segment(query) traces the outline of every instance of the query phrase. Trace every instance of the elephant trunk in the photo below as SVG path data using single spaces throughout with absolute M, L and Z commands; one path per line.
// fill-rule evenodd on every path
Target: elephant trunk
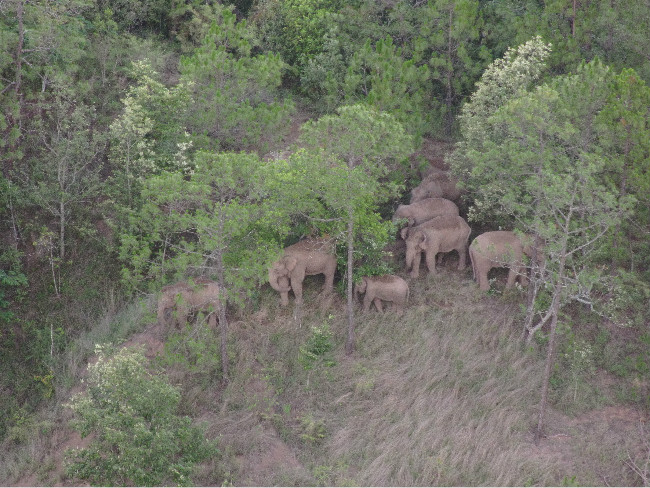
M 357 283 L 354 287 L 354 296 L 355 298 L 358 297 L 361 292 Z
M 411 269 L 413 265 L 414 255 L 415 257 L 415 249 L 408 246 L 408 244 L 407 243 L 406 257 L 405 255 L 406 269 L 407 271 Z
M 275 273 L 272 267 L 269 271 L 269 283 L 273 289 L 281 293 L 286 293 L 290 291 L 292 287 L 288 286 L 281 286 L 278 281 L 279 278 L 276 272 Z

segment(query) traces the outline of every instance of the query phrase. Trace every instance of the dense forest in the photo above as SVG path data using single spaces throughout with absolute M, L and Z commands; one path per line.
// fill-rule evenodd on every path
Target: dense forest
M 650 484 L 650 326 L 650 3 L 606 0 L 0 0 L 0 453 L 0 484 L 192 485 L 241 484 L 309 485 Z M 512 230 L 533 240 L 528 285 L 503 289 L 504 274 L 492 275 L 487 292 L 479 289 L 468 270 L 457 272 L 454 252 L 428 276 L 406 275 L 399 219 L 390 218 L 435 171 L 457 184 L 459 213 L 471 228 L 469 242 L 486 231 Z M 591 457 L 570 466 L 532 465 L 516 456 L 548 440 L 559 415 L 575 416 L 607 407 L 637 412 L 633 445 L 599 452 L 575 445 Z M 287 247 L 305 239 L 328 238 L 337 261 L 334 297 L 318 300 L 319 278 L 306 278 L 304 305 L 294 284 L 289 306 L 281 307 L 269 281 L 269 269 Z M 118 346 L 157 322 L 156 304 L 163 286 L 208 278 L 218 285 L 217 325 L 196 311 L 185 328 L 163 328 L 158 354 Z M 393 273 L 409 280 L 410 301 L 403 316 L 362 311 L 352 290 L 362 277 Z M 502 441 L 493 467 L 487 453 L 457 445 L 458 431 L 437 444 L 418 433 L 492 414 L 502 408 L 515 420 L 507 426 L 478 422 Z M 260 449 L 271 449 L 260 425 L 291 454 L 292 475 L 272 476 L 245 463 L 255 448 L 234 439 L 238 428 Z M 420 407 L 421 418 L 403 406 L 374 415 L 379 396 L 410 397 L 417 406 L 428 393 L 434 405 Z M 54 456 L 64 442 L 59 423 L 78 432 L 85 447 Z M 412 418 L 407 441 L 390 443 L 383 435 L 400 418 Z M 514 386 L 498 400 L 482 392 L 492 377 Z M 458 396 L 476 394 L 446 413 L 442 387 Z M 417 346 L 438 348 L 449 365 L 427 360 Z M 530 434 L 524 442 L 499 437 L 504 431 Z M 592 467 L 604 458 L 613 460 L 607 476 Z M 366 426 L 336 423 L 368 413 Z M 417 392 L 403 389 L 409 382 L 423 385 Z M 436 381 L 412 370 L 437 372 Z M 422 453 L 422 460 L 405 455 L 411 448 Z M 464 421 L 458 412 L 474 412 Z

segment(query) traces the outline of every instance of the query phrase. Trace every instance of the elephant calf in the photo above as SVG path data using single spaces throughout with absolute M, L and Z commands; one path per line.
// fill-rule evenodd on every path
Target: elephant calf
M 166 315 L 168 310 L 176 309 L 176 316 L 174 321 L 178 327 L 183 327 L 186 323 L 190 312 L 195 311 L 207 311 L 209 314 L 209 325 L 216 328 L 216 314 L 220 306 L 219 293 L 219 287 L 216 282 L 203 278 L 198 278 L 192 286 L 186 282 L 181 282 L 163 287 L 161 296 L 158 302 L 157 314 L 158 322 L 163 325 L 167 325 L 167 319 Z
M 421 258 L 421 253 L 425 252 L 427 266 L 431 275 L 436 275 L 436 254 L 443 252 L 457 251 L 459 255 L 459 261 L 458 270 L 464 270 L 466 263 L 467 245 L 471 229 L 462 217 L 449 215 L 435 218 L 425 225 L 418 226 L 415 230 L 409 233 L 406 242 L 406 268 L 411 270 L 410 275 L 413 279 L 418 277 Z
M 520 237 L 512 231 L 491 231 L 482 234 L 475 238 L 470 246 L 469 252 L 474 278 L 478 283 L 481 290 L 485 291 L 489 290 L 488 274 L 491 269 L 497 267 L 508 267 L 509 271 L 505 288 L 511 288 L 518 277 L 523 286 L 527 285 L 526 268 L 523 262 L 523 254 L 532 257 L 533 253 L 533 246 L 522 243 Z
M 382 300 L 392 302 L 394 309 L 401 310 L 406 305 L 409 295 L 409 287 L 406 281 L 400 277 L 393 275 L 385 275 L 381 276 L 367 276 L 362 278 L 360 283 L 355 286 L 355 294 L 365 293 L 363 304 L 364 311 L 369 311 L 372 302 L 379 312 L 383 312 Z

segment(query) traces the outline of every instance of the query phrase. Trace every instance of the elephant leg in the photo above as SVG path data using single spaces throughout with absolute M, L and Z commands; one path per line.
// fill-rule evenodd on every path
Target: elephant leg
M 189 310 L 187 306 L 182 304 L 177 304 L 177 314 L 176 319 L 177 327 L 182 329 L 187 325 L 187 321 L 189 314 Z
M 419 276 L 419 272 L 421 257 L 421 252 L 416 252 L 413 258 L 412 267 L 410 274 L 411 278 L 418 278 Z
M 334 277 L 336 270 L 336 260 L 333 260 L 332 264 L 328 266 L 325 272 L 325 276 L 324 293 L 328 294 L 333 292 L 333 287 Z
M 507 289 L 512 288 L 514 284 L 517 277 L 518 267 L 515 265 L 510 265 L 507 280 L 505 287 Z
M 163 303 L 158 308 L 157 315 L 158 323 L 161 325 L 166 326 L 167 322 L 165 314 L 166 310 L 167 310 Z
M 427 251 L 425 257 L 427 266 L 429 270 L 430 275 L 436 275 L 436 257 L 438 253 L 431 250 L 432 251 Z
M 469 252 L 470 257 L 470 261 L 472 268 L 472 272 L 473 280 L 478 281 L 476 269 L 476 257 L 472 249 L 470 247 Z
M 526 287 L 528 284 L 529 279 L 528 278 L 528 272 L 529 270 L 524 266 L 523 265 L 520 269 L 518 278 L 520 283 L 522 287 Z
M 215 329 L 217 328 L 217 311 L 215 310 L 211 312 L 210 313 L 208 323 L 210 328 Z
M 296 304 L 302 305 L 303 295 L 303 283 L 305 276 L 304 270 L 291 275 L 291 287 L 294 292 L 296 299 Z
M 464 270 L 466 266 L 466 260 L 467 250 L 466 246 L 462 246 L 461 248 L 457 249 L 459 255 L 459 259 L 458 270 Z
M 378 311 L 383 313 L 383 307 L 382 300 L 379 298 L 375 298 L 373 301 L 373 303 Z
M 280 300 L 281 306 L 287 306 L 289 302 L 289 297 L 288 292 L 280 292 Z
M 488 275 L 492 267 L 485 263 L 480 263 L 476 265 L 477 271 L 477 277 L 480 290 L 485 291 L 489 290 L 489 286 Z
M 370 306 L 373 302 L 374 298 L 374 294 L 370 293 L 367 289 L 366 292 L 364 296 L 363 305 L 363 310 L 364 312 L 368 312 L 370 310 Z

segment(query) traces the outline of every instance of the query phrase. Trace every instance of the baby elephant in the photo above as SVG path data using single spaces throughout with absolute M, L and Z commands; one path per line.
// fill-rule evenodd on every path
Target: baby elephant
M 184 326 L 191 311 L 198 311 L 200 310 L 209 312 L 209 325 L 216 328 L 216 314 L 220 306 L 219 295 L 219 287 L 216 282 L 203 278 L 198 278 L 192 286 L 186 282 L 181 282 L 163 287 L 161 296 L 158 303 L 157 315 L 159 324 L 167 325 L 167 311 L 176 309 L 176 317 L 173 319 L 179 328 Z
M 364 311 L 369 311 L 371 303 L 373 302 L 378 311 L 383 312 L 382 300 L 392 302 L 395 309 L 401 310 L 408 300 L 409 294 L 409 288 L 407 282 L 400 277 L 393 275 L 385 275 L 381 276 L 369 276 L 363 277 L 360 283 L 355 286 L 355 294 L 365 293 L 363 304 Z

